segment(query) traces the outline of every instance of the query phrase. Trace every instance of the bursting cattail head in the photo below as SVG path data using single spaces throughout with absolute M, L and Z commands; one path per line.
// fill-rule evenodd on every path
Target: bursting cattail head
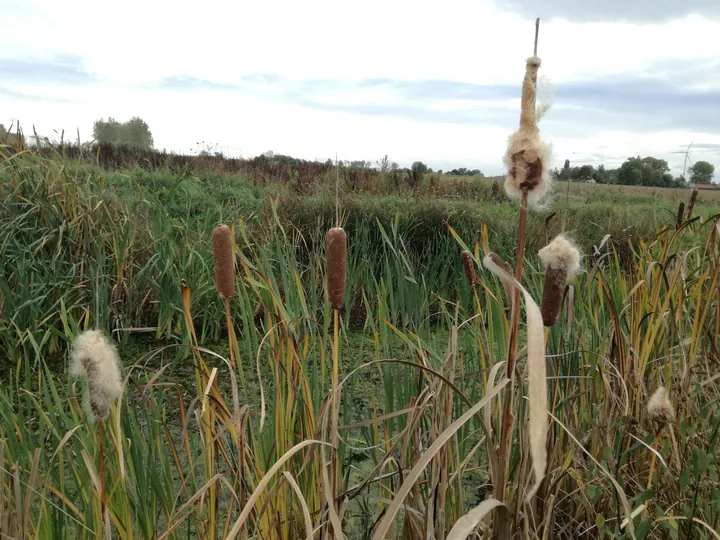
M 552 242 L 540 250 L 538 254 L 545 269 L 545 274 L 541 310 L 544 326 L 549 327 L 554 325 L 560 314 L 566 283 L 575 276 L 579 269 L 580 257 L 580 252 L 570 241 L 561 234 L 556 237 Z
M 328 230 L 326 237 L 326 262 L 327 286 L 329 301 L 332 308 L 339 310 L 343 307 L 345 298 L 346 280 L 347 241 L 345 231 L 339 227 L 335 227 Z
M 119 368 L 119 360 L 117 352 L 113 344 L 106 338 L 101 330 L 90 330 L 82 333 L 75 338 L 71 350 L 70 376 L 86 379 L 86 386 L 84 394 L 83 405 L 89 417 L 93 419 L 107 417 L 111 404 L 119 399 L 123 392 L 123 384 Z
M 471 255 L 469 251 L 464 250 L 461 255 L 462 262 L 467 280 L 472 288 L 476 283 L 476 276 L 474 268 L 474 264 Z
M 698 192 L 697 188 L 693 188 L 689 201 L 688 205 L 687 218 L 689 221 L 692 217 L 693 210 L 698 196 Z
M 232 298 L 235 294 L 235 272 L 231 230 L 229 226 L 221 224 L 214 229 L 212 235 L 212 242 L 215 270 L 215 277 L 216 287 L 220 296 L 224 299 Z
M 675 410 L 668 398 L 666 389 L 661 385 L 652 395 L 649 400 L 647 406 L 648 415 L 656 430 L 656 434 L 660 433 L 664 427 L 675 419 Z
M 505 185 L 506 192 L 512 198 L 519 199 L 523 191 L 528 192 L 528 202 L 533 205 L 539 206 L 549 190 L 550 180 L 547 167 L 550 153 L 550 147 L 540 140 L 537 124 L 536 96 L 537 92 L 537 73 L 540 66 L 540 59 L 534 56 L 528 58 L 522 88 L 520 125 L 519 130 L 510 136 L 507 150 L 504 157 L 504 161 L 508 169 Z

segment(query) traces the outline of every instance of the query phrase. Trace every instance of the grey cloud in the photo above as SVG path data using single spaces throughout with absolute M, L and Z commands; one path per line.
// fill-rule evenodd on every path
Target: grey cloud
M 52 60 L 24 59 L 20 60 L 12 59 L 0 59 L 0 80 L 36 84 L 52 83 L 74 85 L 94 82 L 96 79 L 83 70 L 81 59 L 74 57 L 62 57 Z
M 711 66 L 703 66 L 703 70 L 685 68 L 688 76 L 663 78 L 634 76 L 614 76 L 596 80 L 561 83 L 553 87 L 554 104 L 544 122 L 548 128 L 567 136 L 584 135 L 603 129 L 618 129 L 634 131 L 654 131 L 666 129 L 683 129 L 715 132 L 720 124 L 720 92 L 710 89 L 699 90 L 678 86 L 666 81 L 679 80 L 685 82 L 702 79 L 698 75 Z M 358 82 L 354 88 L 384 87 L 400 96 L 403 104 L 327 103 L 316 97 L 319 93 L 347 90 L 349 83 L 336 80 L 288 81 L 276 76 L 258 75 L 242 79 L 238 84 L 217 83 L 193 78 L 175 78 L 162 81 L 161 88 L 178 91 L 202 90 L 259 93 L 250 82 L 261 82 L 273 88 L 273 98 L 310 108 L 375 116 L 390 116 L 429 122 L 514 127 L 518 120 L 518 111 L 486 107 L 487 101 L 503 101 L 520 98 L 520 85 L 479 85 L 440 80 L 402 81 L 387 79 L 368 79 Z M 464 110 L 448 112 L 433 110 L 432 101 L 439 100 L 459 100 Z
M 676 18 L 680 18 L 690 14 L 699 14 L 712 18 L 720 18 L 720 2 L 715 0 L 559 0 L 498 0 L 495 2 L 500 8 L 518 13 L 531 18 L 539 17 L 544 19 L 563 18 L 572 21 L 584 22 L 597 21 L 625 21 L 642 23 L 651 22 L 660 22 Z

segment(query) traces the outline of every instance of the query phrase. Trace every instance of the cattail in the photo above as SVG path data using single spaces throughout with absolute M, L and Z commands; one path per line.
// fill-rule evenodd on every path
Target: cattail
M 698 195 L 698 191 L 695 187 L 691 193 L 691 194 L 688 205 L 687 215 L 687 219 L 690 220 L 692 217 L 694 206 L 697 200 Z
M 684 221 L 684 215 L 685 205 L 684 201 L 679 202 L 678 210 L 676 220 L 676 228 L 680 228 L 682 225 Z
M 86 386 L 84 394 L 83 405 L 89 417 L 103 419 L 109 414 L 111 404 L 119 399 L 123 392 L 123 384 L 119 369 L 119 358 L 115 347 L 104 335 L 102 330 L 91 330 L 81 333 L 75 340 L 72 346 L 71 353 L 70 376 L 86 378 Z
M 345 300 L 346 278 L 347 242 L 345 231 L 339 227 L 335 227 L 328 230 L 326 237 L 326 249 L 327 285 L 329 300 L 331 307 L 338 310 L 342 309 Z
M 552 242 L 540 250 L 538 254 L 544 266 L 545 274 L 541 309 L 544 325 L 549 328 L 557 322 L 562 306 L 562 301 L 566 284 L 577 272 L 579 268 L 580 254 L 577 248 L 562 235 L 558 235 Z
M 495 264 L 511 276 L 513 276 L 513 273 L 511 265 L 494 252 L 490 252 L 488 255 L 491 259 L 494 264 Z M 501 279 L 502 284 L 508 299 L 512 299 L 513 292 L 513 288 L 506 281 Z
M 232 298 L 235 294 L 235 273 L 231 230 L 227 225 L 221 224 L 214 229 L 212 235 L 212 241 L 215 270 L 215 278 L 217 290 L 222 299 L 227 299 Z
M 463 265 L 466 277 L 471 287 L 474 287 L 476 283 L 476 276 L 473 262 L 472 257 L 469 251 L 464 250 L 461 255 Z
M 518 199 L 523 191 L 528 192 L 528 202 L 537 206 L 549 189 L 550 179 L 547 168 L 550 150 L 549 146 L 540 140 L 537 124 L 536 98 L 537 88 L 537 73 L 542 61 L 536 56 L 528 58 L 522 88 L 520 125 L 519 130 L 510 136 L 504 160 L 508 170 L 505 186 L 506 191 L 511 198 Z
M 675 418 L 675 412 L 673 407 L 668 398 L 666 389 L 661 385 L 652 395 L 647 405 L 647 410 L 650 421 L 654 424 L 657 435 L 661 432 L 667 424 L 671 423 Z

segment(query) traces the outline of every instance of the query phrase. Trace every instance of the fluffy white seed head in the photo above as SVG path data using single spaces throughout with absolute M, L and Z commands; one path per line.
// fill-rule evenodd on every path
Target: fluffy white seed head
M 73 343 L 71 351 L 70 376 L 86 379 L 86 385 L 83 402 L 86 412 L 90 418 L 105 418 L 109 413 L 111 404 L 119 399 L 123 392 L 123 383 L 119 368 L 119 360 L 117 351 L 114 345 L 106 338 L 101 330 L 89 330 L 78 335 Z
M 567 280 L 570 280 L 579 272 L 581 255 L 577 247 L 567 238 L 561 234 L 556 237 L 546 246 L 539 251 L 538 255 L 545 269 L 565 269 L 567 273 Z
M 647 406 L 647 410 L 649 418 L 655 426 L 658 432 L 675 419 L 675 411 L 673 406 L 669 400 L 666 389 L 661 385 L 652 395 L 649 400 Z

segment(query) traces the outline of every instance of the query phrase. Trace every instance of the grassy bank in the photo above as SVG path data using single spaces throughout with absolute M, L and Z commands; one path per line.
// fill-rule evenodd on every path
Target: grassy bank
M 303 194 L 284 184 L 259 184 L 242 177 L 139 170 L 112 173 L 92 166 L 23 154 L 2 158 L 0 223 L 0 344 L 5 365 L 0 380 L 0 532 L 11 537 L 85 539 L 107 533 L 120 538 L 302 538 L 344 534 L 351 538 L 409 538 L 441 538 L 476 504 L 500 498 L 505 506 L 475 520 L 482 538 L 502 520 L 533 538 L 715 538 L 720 530 L 717 444 L 720 421 L 718 254 L 720 232 L 714 206 L 701 199 L 695 210 L 702 218 L 675 228 L 675 202 L 636 199 L 629 205 L 579 194 L 557 198 L 545 213 L 531 214 L 523 286 L 539 301 L 544 275 L 536 250 L 566 224 L 589 253 L 564 297 L 560 322 L 545 332 L 550 423 L 546 475 L 535 498 L 524 501 L 533 480 L 528 418 L 526 313 L 522 313 L 519 360 L 514 386 L 497 371 L 507 355 L 511 318 L 506 290 L 479 262 L 490 250 L 513 262 L 518 211 L 509 201 L 495 202 L 491 183 L 473 182 L 457 199 L 435 187 L 378 197 L 342 192 L 340 204 L 348 241 L 345 309 L 335 318 L 325 294 L 325 232 L 335 218 L 334 183 L 319 182 Z M 82 408 L 82 382 L 67 378 L 66 348 L 87 328 L 100 327 L 120 345 L 124 393 L 105 421 L 92 422 Z M 215 289 L 211 234 L 221 215 L 233 227 L 236 295 L 229 301 L 230 332 L 226 332 L 226 311 Z M 515 402 L 507 481 L 494 486 L 502 404 L 498 391 L 513 386 Z M 646 411 L 650 396 L 661 384 L 668 389 L 676 417 L 660 430 Z M 469 284 L 459 260 L 464 245 L 474 252 L 477 281 Z M 146 336 L 142 352 L 136 350 L 135 334 Z

